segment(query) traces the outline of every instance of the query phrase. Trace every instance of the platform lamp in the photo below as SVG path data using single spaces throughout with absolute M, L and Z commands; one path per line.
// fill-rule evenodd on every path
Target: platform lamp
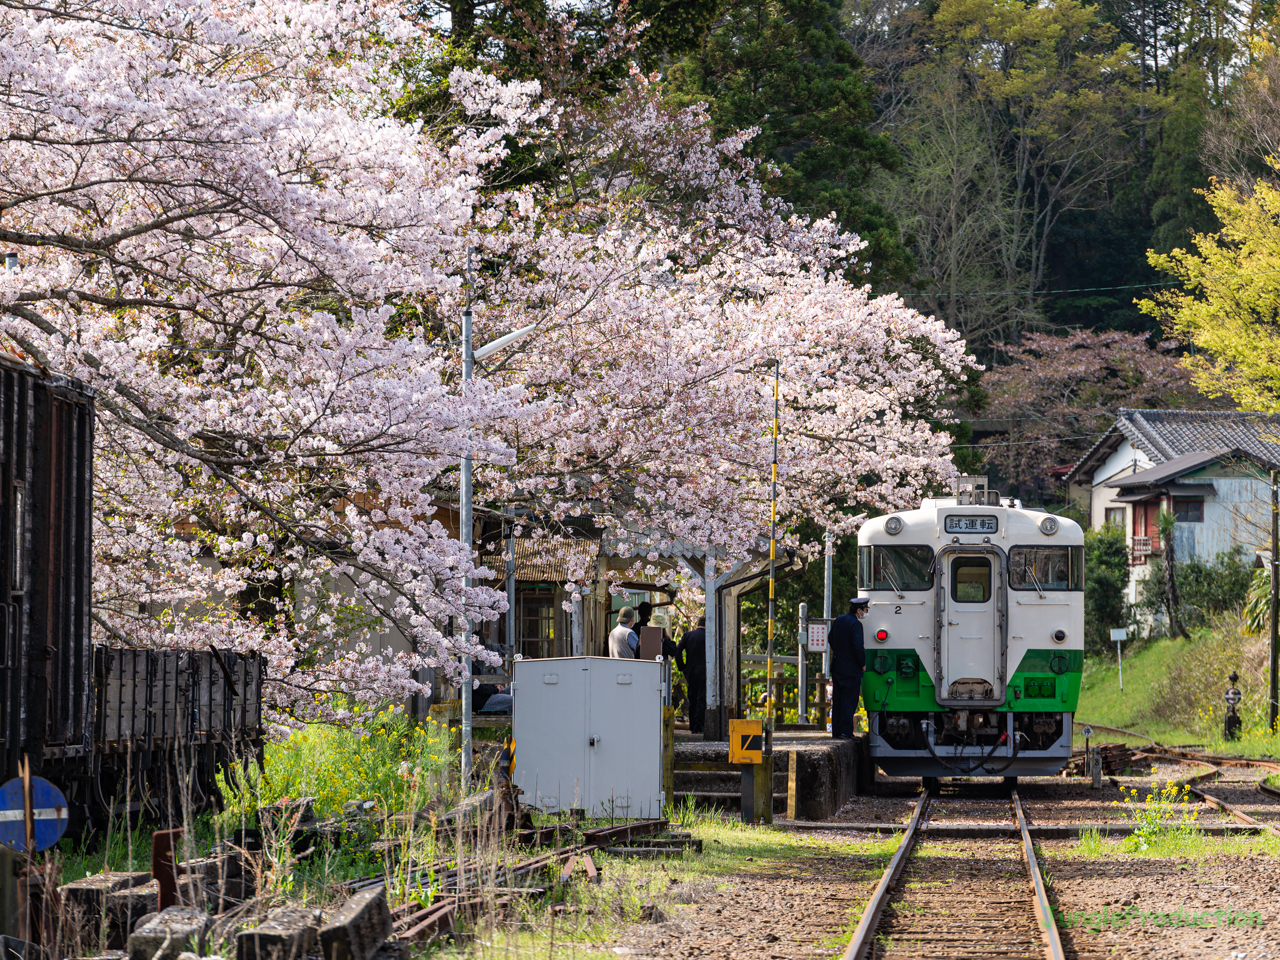
M 484 359 L 535 331 L 538 325 L 532 324 L 505 335 L 473 351 L 472 344 L 472 311 L 468 308 L 462 313 L 463 353 L 463 382 L 462 391 L 465 399 L 467 383 L 473 379 L 473 361 Z M 471 657 L 464 655 L 461 690 L 462 709 L 461 728 L 461 783 L 465 792 L 469 783 L 472 770 L 472 702 Z M 469 561 L 473 548 L 472 503 L 472 460 L 469 450 L 462 457 L 459 506 L 460 538 Z M 464 617 L 462 621 L 468 643 L 471 633 L 471 620 Z M 468 588 L 472 586 L 472 579 L 467 577 L 464 584 Z

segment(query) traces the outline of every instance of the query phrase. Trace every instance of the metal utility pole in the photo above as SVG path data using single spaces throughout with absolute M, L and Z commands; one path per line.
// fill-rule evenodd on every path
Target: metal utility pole
M 1277 471 L 1271 470 L 1271 495 L 1272 517 L 1271 542 L 1270 646 L 1269 708 L 1268 717 L 1268 730 L 1274 733 L 1277 728 L 1277 711 L 1280 699 L 1277 674 L 1280 670 L 1280 624 L 1277 617 L 1280 612 L 1280 540 L 1280 488 Z
M 824 589 L 823 616 L 829 625 L 832 618 L 834 566 L 834 538 L 829 530 L 824 535 L 825 546 Z M 822 673 L 824 677 L 829 676 L 830 668 L 830 650 L 829 645 L 822 655 Z
M 775 377 L 774 388 L 773 447 L 771 490 L 771 513 L 767 646 L 766 670 L 767 712 L 764 728 L 766 732 L 766 751 L 771 754 L 774 725 L 774 685 L 773 670 L 775 618 L 777 499 L 780 376 L 780 361 L 774 358 Z
M 513 676 L 516 640 L 516 612 L 515 577 L 515 525 L 514 506 L 509 506 L 506 511 L 508 516 L 506 574 L 507 574 L 506 589 L 508 608 L 506 622 L 506 664 L 509 676 Z
M 468 383 L 472 380 L 474 360 L 485 358 L 534 331 L 537 324 L 527 326 L 487 344 L 478 351 L 473 350 L 472 333 L 472 313 L 469 307 L 462 313 L 463 371 L 462 393 L 465 400 Z M 472 700 L 471 657 L 464 655 L 462 661 L 461 708 L 461 783 L 464 794 L 469 785 L 472 765 Z M 473 552 L 472 485 L 472 459 L 469 451 L 462 457 L 459 500 L 459 533 L 469 563 Z M 514 539 L 512 539 L 509 566 L 508 599 L 514 600 Z M 470 642 L 471 626 L 469 618 L 461 617 L 463 642 Z M 508 624 L 508 642 L 513 645 L 513 624 L 509 607 Z M 467 577 L 464 582 L 467 589 L 472 586 L 472 578 Z
M 798 692 L 797 698 L 798 712 L 798 722 L 802 724 L 808 724 L 807 681 L 807 657 L 808 609 L 807 603 L 801 602 L 798 606 L 798 632 L 797 636 Z
M 462 707 L 461 730 L 461 786 L 463 797 L 468 793 L 472 769 L 472 702 L 471 657 L 464 655 L 462 661 L 461 703 Z M 473 545 L 472 504 L 472 459 L 468 448 L 462 459 L 459 503 L 460 525 L 460 538 L 463 545 L 466 562 L 470 563 Z M 469 308 L 463 311 L 463 377 L 462 392 L 465 401 L 468 382 L 472 379 L 474 361 L 472 347 L 472 313 Z M 469 617 L 460 617 L 464 629 L 463 638 L 466 643 L 470 643 L 471 627 Z M 468 589 L 473 585 L 468 576 L 463 582 Z

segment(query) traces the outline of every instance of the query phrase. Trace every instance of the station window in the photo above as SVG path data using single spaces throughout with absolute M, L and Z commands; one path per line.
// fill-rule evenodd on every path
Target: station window
M 933 584 L 934 551 L 931 547 L 923 545 L 905 545 L 883 546 L 861 546 L 859 553 L 859 588 L 867 590 L 919 591 L 932 589 Z
M 1011 588 L 1017 590 L 1063 591 L 1077 591 L 1083 589 L 1083 548 L 1076 546 L 1013 546 L 1009 553 L 1009 583 Z
M 517 649 L 525 658 L 547 658 L 555 655 L 555 633 L 556 611 L 553 588 L 522 589 L 517 599 L 518 618 L 517 623 Z
M 1203 522 L 1204 514 L 1204 501 L 1200 498 L 1174 498 L 1173 505 L 1173 510 L 1176 521 L 1181 522 Z
M 992 570 L 990 560 L 986 557 L 962 557 L 954 558 L 951 564 L 951 594 L 953 601 L 960 603 L 985 603 L 990 599 Z

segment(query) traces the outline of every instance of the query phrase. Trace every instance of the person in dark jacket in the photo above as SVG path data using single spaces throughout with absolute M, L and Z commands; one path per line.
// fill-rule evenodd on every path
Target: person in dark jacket
M 688 697 L 690 732 L 695 733 L 703 733 L 706 708 L 706 643 L 705 616 L 698 618 L 698 626 L 683 635 L 677 647 L 678 664 L 685 678 Z
M 869 598 L 855 598 L 850 601 L 849 612 L 833 621 L 830 631 L 829 639 L 832 686 L 832 737 L 839 739 L 851 739 L 853 735 L 853 716 L 857 708 L 862 676 L 865 666 L 865 648 L 863 627 L 860 621 L 868 611 Z

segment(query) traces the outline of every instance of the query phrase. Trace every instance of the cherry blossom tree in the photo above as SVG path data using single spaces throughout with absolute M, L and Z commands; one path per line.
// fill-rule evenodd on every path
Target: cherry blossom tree
M 394 58 L 424 41 L 393 5 L 380 2 L 87 2 L 48 7 L 5 2 L 0 4 L 0 240 L 19 254 L 21 269 L 0 277 L 0 325 L 29 360 L 95 389 L 99 414 L 95 501 L 95 621 L 102 637 L 142 645 L 228 645 L 269 654 L 272 703 L 282 715 L 335 717 L 334 693 L 374 700 L 418 690 L 413 669 L 448 662 L 450 618 L 496 616 L 498 595 L 463 584 L 474 565 L 436 515 L 432 484 L 467 448 L 499 464 L 512 453 L 486 424 L 523 414 L 522 390 L 475 382 L 464 398 L 450 383 L 454 355 L 426 336 L 421 310 L 461 283 L 456 269 L 466 230 L 487 208 L 480 191 L 484 171 L 503 155 L 502 139 L 523 121 L 519 86 L 500 90 L 486 130 L 463 130 L 444 142 L 419 125 L 391 122 Z M 369 641 L 392 623 L 408 637 L 415 652 L 396 658 L 374 654 Z
M 457 653 L 489 656 L 457 625 L 498 615 L 504 602 L 462 547 L 439 513 L 456 495 L 457 459 L 468 450 L 476 460 L 480 509 L 520 504 L 551 534 L 574 517 L 587 517 L 646 564 L 674 542 L 739 557 L 757 548 L 766 526 L 774 368 L 778 364 L 783 423 L 779 469 L 783 525 L 808 517 L 847 535 L 865 508 L 908 504 L 924 485 L 948 476 L 947 437 L 926 425 L 963 363 L 963 344 L 937 322 L 843 279 L 863 245 L 825 220 L 795 218 L 765 190 L 772 172 L 742 154 L 752 130 L 717 143 L 700 108 L 669 109 L 654 79 L 635 75 L 616 97 L 583 96 L 456 69 L 449 88 L 458 108 L 448 126 L 402 118 L 401 67 L 432 46 L 390 0 L 123 1 L 44 8 L 0 0 L 0 242 L 19 253 L 21 268 L 0 277 L 0 331 L 30 362 L 84 382 L 98 394 L 94 618 L 100 637 L 124 643 L 261 650 L 270 657 L 270 704 L 281 719 L 341 719 L 351 698 L 372 702 L 420 691 L 419 667 L 457 668 Z M 458 381 L 457 316 L 470 306 L 480 342 L 534 323 L 538 332 L 482 366 L 464 393 Z M 512 145 L 554 170 L 531 185 L 508 189 Z M 410 641 L 409 654 L 376 652 L 373 638 L 394 627 Z
M 637 75 L 613 98 L 564 104 L 527 133 L 563 177 L 531 192 L 537 203 L 519 227 L 481 238 L 488 268 L 470 291 L 484 339 L 536 320 L 540 331 L 487 370 L 493 380 L 521 385 L 542 404 L 534 417 L 510 423 L 509 442 L 521 452 L 513 469 L 485 471 L 480 479 L 494 503 L 522 502 L 554 521 L 586 517 L 648 562 L 674 545 L 743 557 L 758 546 L 768 521 L 774 360 L 780 364 L 780 516 L 785 530 L 807 517 L 840 534 L 853 533 L 866 509 L 913 505 L 923 489 L 950 476 L 949 437 L 930 429 L 925 418 L 941 414 L 949 378 L 962 377 L 965 345 L 940 323 L 908 309 L 895 297 L 876 298 L 844 279 L 845 267 L 859 264 L 860 239 L 838 233 L 832 219 L 808 222 L 768 195 L 767 180 L 775 171 L 743 155 L 752 130 L 717 142 L 701 106 L 678 109 L 665 105 L 656 79 Z
M 1207 407 L 1211 402 L 1193 387 L 1190 374 L 1183 368 L 1177 342 L 1169 341 L 1150 346 L 1145 336 L 1112 331 L 1098 333 L 1078 329 L 1065 335 L 1031 334 L 1004 349 L 1006 363 L 993 366 L 983 377 L 983 385 L 990 393 L 987 415 L 1006 429 L 987 440 L 980 450 L 1012 480 L 1028 483 L 1046 475 L 1051 468 L 1072 463 L 1112 425 L 1120 407 Z

